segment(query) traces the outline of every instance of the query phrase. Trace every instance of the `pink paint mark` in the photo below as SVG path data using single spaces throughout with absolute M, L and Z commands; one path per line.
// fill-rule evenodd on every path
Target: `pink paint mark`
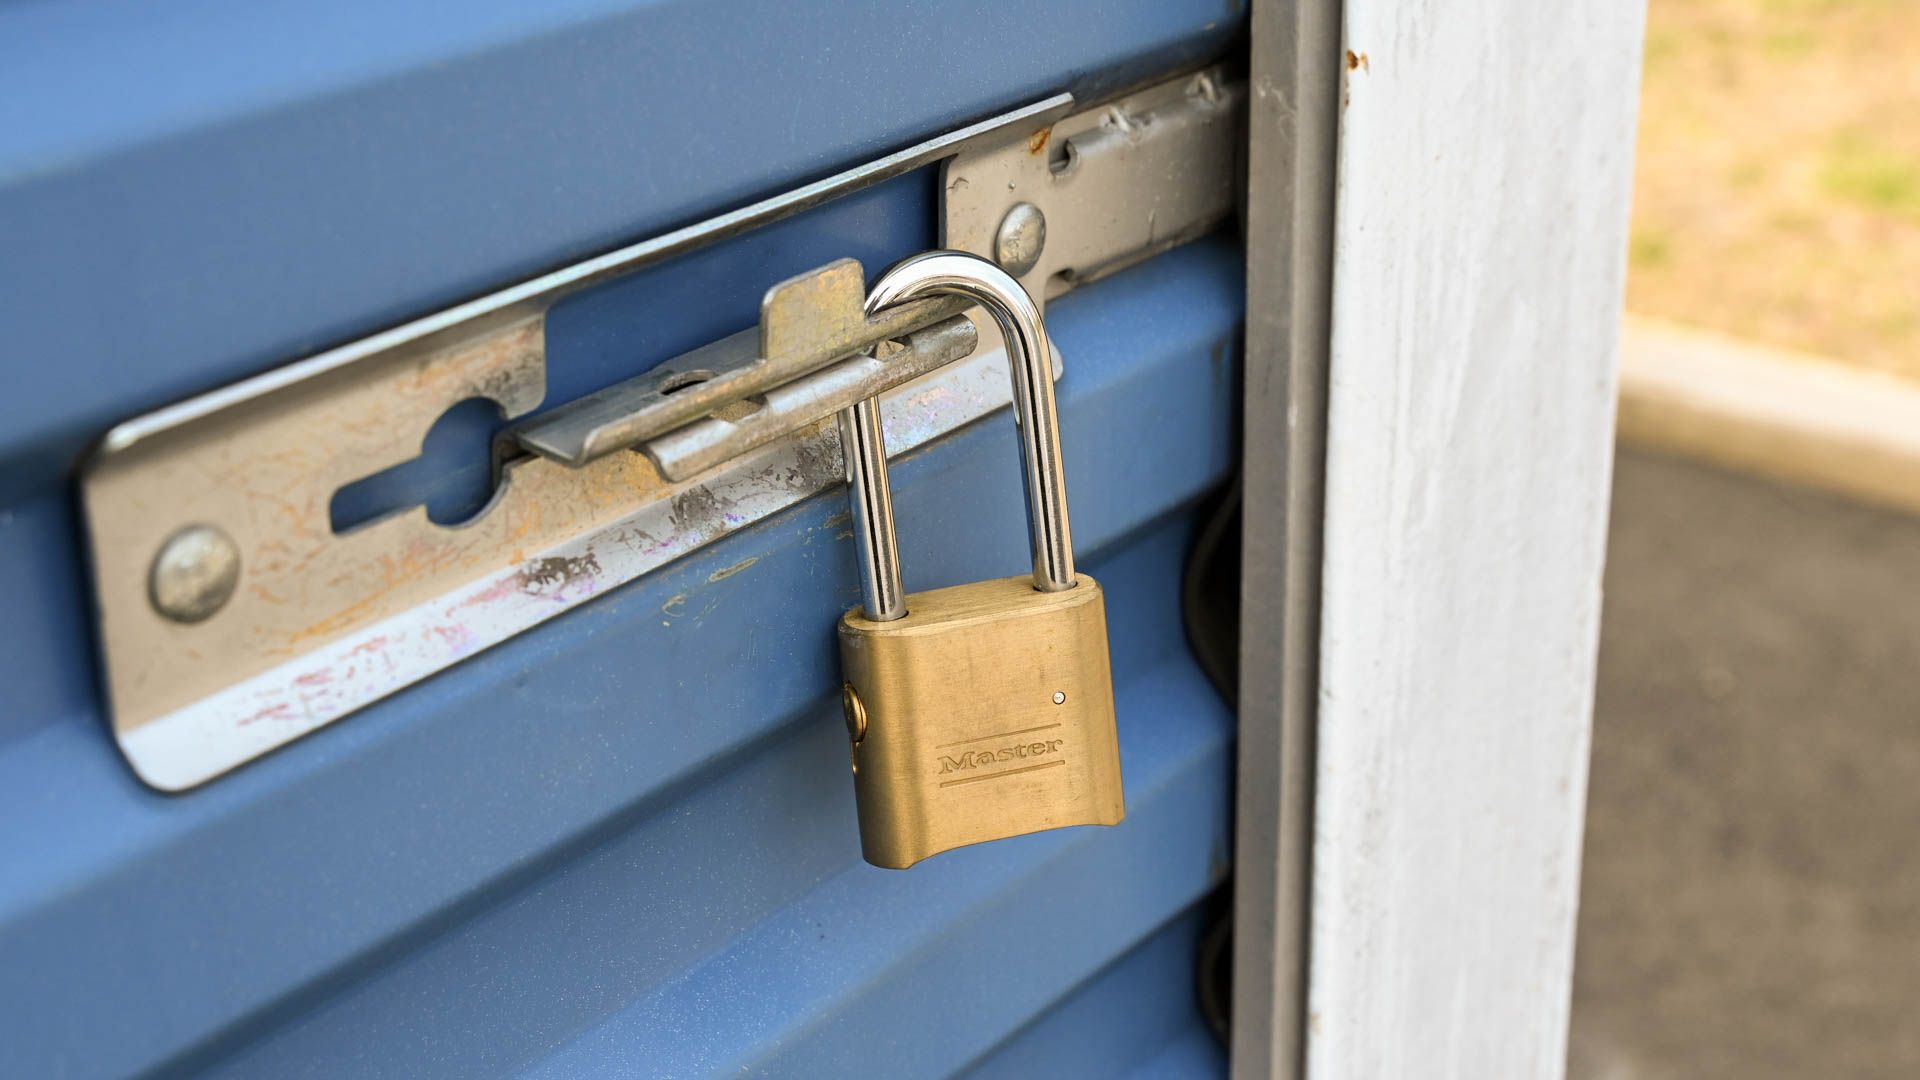
M 291 703 L 280 702 L 268 706 L 259 710 L 252 715 L 239 720 L 236 726 L 243 727 L 262 720 L 275 720 L 282 721 L 294 719 Z
M 502 580 L 461 602 L 458 606 L 465 607 L 491 603 L 520 592 L 522 588 L 521 580 L 517 575 Z
M 348 652 L 349 656 L 365 654 L 372 654 L 384 651 L 390 641 L 386 635 L 379 635 L 357 645 Z
M 430 627 L 427 632 L 439 640 L 444 647 L 457 659 L 476 649 L 476 642 L 472 631 L 464 625 Z

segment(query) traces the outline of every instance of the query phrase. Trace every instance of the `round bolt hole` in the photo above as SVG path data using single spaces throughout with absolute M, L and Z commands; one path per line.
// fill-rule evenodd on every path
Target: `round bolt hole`
M 1065 703 L 1066 699 L 1066 694 L 1062 691 L 1056 691 L 1053 695 L 1052 700 L 1057 705 L 1061 705 Z

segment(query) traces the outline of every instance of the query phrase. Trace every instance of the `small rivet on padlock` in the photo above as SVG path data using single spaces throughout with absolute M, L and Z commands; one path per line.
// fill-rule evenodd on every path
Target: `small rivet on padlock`
M 867 716 L 865 708 L 851 682 L 843 683 L 842 698 L 843 713 L 850 741 L 856 745 L 862 741 L 867 729 Z
M 1062 691 L 1056 691 L 1053 695 L 1052 700 L 1057 705 L 1063 705 L 1066 700 L 1066 694 Z
M 1043 212 L 1031 203 L 1021 202 L 1010 209 L 999 226 L 995 243 L 995 259 L 1007 272 L 1017 277 L 1025 275 L 1035 267 L 1043 251 L 1046 237 L 1046 224 Z
M 240 556 L 237 546 L 226 533 L 210 525 L 198 524 L 179 529 L 167 539 L 155 557 L 149 572 L 149 598 L 157 613 L 173 621 L 187 624 L 198 623 L 212 616 L 228 602 L 236 588 L 240 573 Z

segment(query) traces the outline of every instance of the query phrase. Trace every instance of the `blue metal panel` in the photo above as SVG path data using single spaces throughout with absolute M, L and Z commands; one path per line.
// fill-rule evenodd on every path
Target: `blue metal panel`
M 1081 561 L 1108 586 L 1130 820 L 963 850 L 897 874 L 861 864 L 834 685 L 833 616 L 858 596 L 839 494 L 801 504 L 184 797 L 144 789 L 119 761 L 101 715 L 67 469 L 84 441 L 115 420 L 524 274 L 783 187 L 1055 88 L 1094 90 L 1195 59 L 1232 33 L 1231 11 L 1199 4 L 883 6 L 824 14 L 812 5 L 595 2 L 466 5 L 455 23 L 423 3 L 362 0 L 299 10 L 223 0 L 161 5 L 55 4 L 0 7 L 0 323 L 11 336 L 0 435 L 0 604 L 8 613 L 0 688 L 0 1075 L 107 1075 L 170 1067 L 250 1074 L 688 1074 L 744 1068 L 784 1075 L 1054 1070 L 1053 1039 L 1123 1019 L 1131 1033 L 1077 1070 L 1217 1070 L 1185 1007 L 1194 905 L 1226 872 L 1231 719 L 1185 653 L 1174 596 L 1193 503 L 1231 469 L 1240 252 L 1220 238 L 1180 250 L 1055 302 L 1048 321 L 1068 363 L 1060 404 Z M 563 401 L 750 323 L 760 288 L 781 275 L 853 254 L 873 268 L 932 241 L 930 179 L 923 173 L 567 302 L 550 321 L 551 402 Z M 911 589 L 1014 572 L 1026 555 L 1014 438 L 1001 414 L 908 456 L 894 470 Z
M 470 1075 L 519 1066 L 545 1076 L 861 1075 L 944 1076 L 957 1069 L 1206 892 L 1226 869 L 1231 725 L 1217 696 L 1179 652 L 1176 575 L 1187 531 L 1178 519 L 1092 569 L 1134 615 L 1164 619 L 1165 640 L 1128 642 L 1115 656 L 1126 675 L 1116 685 L 1130 811 L 1125 829 L 1072 829 L 962 850 L 906 873 L 878 870 L 859 860 L 843 733 L 832 702 L 820 702 L 573 859 L 413 950 L 403 950 L 223 1064 L 234 1076 Z M 1186 980 L 1149 991 L 1184 996 Z
M 988 1031 L 1003 1033 L 1198 898 L 1224 870 L 1229 727 L 1222 708 L 1185 653 L 1174 602 L 1186 506 L 1227 472 L 1240 287 L 1237 248 L 1209 240 L 1057 301 L 1049 323 L 1070 365 L 1060 398 L 1077 536 L 1095 574 L 1108 574 L 1131 816 L 1127 825 L 978 847 L 900 875 L 860 865 L 832 684 L 832 616 L 856 595 L 840 498 L 816 498 L 185 797 L 157 796 L 131 779 L 92 716 L 48 724 L 0 751 L 0 850 L 33 872 L 0 878 L 0 969 L 34 976 L 0 983 L 0 1073 L 118 1072 L 171 1059 L 363 1069 L 491 1071 L 525 1064 L 545 1053 L 640 1054 L 676 1068 L 735 1061 L 823 1065 L 866 1048 L 930 1073 L 966 1062 L 931 1005 L 960 998 L 996 1010 Z M 895 470 L 910 588 L 1008 573 L 1025 556 L 1014 442 L 1003 413 L 903 459 Z M 858 917 L 864 930 L 797 958 L 807 922 Z M 975 966 L 973 942 L 998 933 L 1029 945 Z M 874 1047 L 867 1032 L 886 1014 L 903 1044 Z M 747 974 L 714 984 L 729 957 Z
M 1189 910 L 1112 964 L 1012 1038 L 1001 1044 L 966 1074 L 974 1080 L 1072 1076 L 1160 1077 L 1224 1075 L 1226 1068 L 1224 1051 L 1200 1014 L 1194 994 L 1180 992 L 1193 984 L 1195 956 L 1204 927 L 1199 910 Z

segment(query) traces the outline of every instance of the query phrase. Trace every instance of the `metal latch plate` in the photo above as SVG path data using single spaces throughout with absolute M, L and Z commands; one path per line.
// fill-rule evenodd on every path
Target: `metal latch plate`
M 689 365 L 683 356 L 604 400 L 599 418 L 565 431 L 548 415 L 516 432 L 490 506 L 459 527 L 434 525 L 420 506 L 336 535 L 328 507 L 339 487 L 415 457 L 438 416 L 464 399 L 489 398 L 511 419 L 531 413 L 545 398 L 545 313 L 561 296 L 944 158 L 941 227 L 945 245 L 994 257 L 999 227 L 1017 202 L 1035 206 L 1046 218 L 1045 249 L 1020 277 L 1041 299 L 1208 230 L 1231 213 L 1239 88 L 1208 70 L 1076 114 L 1063 94 L 723 216 L 598 257 L 120 425 L 108 433 L 80 476 L 114 734 L 139 777 L 161 790 L 187 789 L 843 480 L 837 433 L 825 413 L 847 394 L 917 375 L 882 398 L 889 447 L 904 452 L 1007 405 L 1010 387 L 996 327 L 944 310 L 919 310 L 916 323 L 864 329 L 820 349 L 782 352 L 779 341 L 813 341 L 819 327 L 782 334 L 781 319 L 819 316 L 804 304 L 783 309 L 770 295 L 755 349 L 750 331 L 733 345 L 738 381 L 714 380 L 669 409 L 656 381 Z M 840 350 L 876 335 L 914 342 L 874 361 Z

